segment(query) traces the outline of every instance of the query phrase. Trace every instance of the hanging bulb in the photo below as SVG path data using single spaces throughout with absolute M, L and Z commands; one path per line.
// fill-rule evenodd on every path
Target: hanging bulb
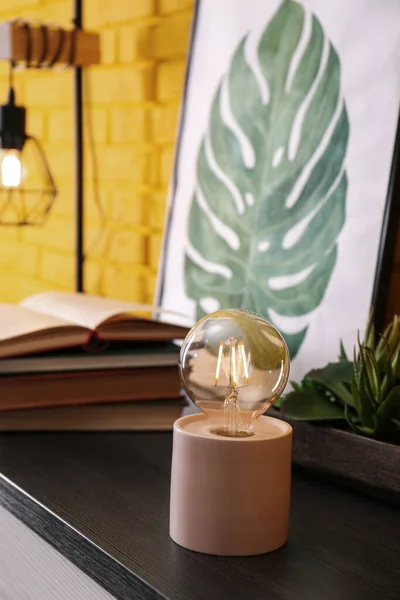
M 245 437 L 253 435 L 257 417 L 264 413 L 279 397 L 285 388 L 289 373 L 289 357 L 287 347 L 283 338 L 273 325 L 258 315 L 245 311 L 233 309 L 218 311 L 202 319 L 191 329 L 182 346 L 180 354 L 180 372 L 182 381 L 187 394 L 210 419 L 212 432 L 218 435 L 233 437 Z
M 26 113 L 25 108 L 15 104 L 15 93 L 12 84 L 9 90 L 8 103 L 4 105 L 0 106 L 0 145 L 2 152 L 0 159 L 1 163 L 0 169 L 1 181 L 1 185 L 6 188 L 14 188 L 20 186 L 22 177 L 21 158 L 21 154 L 27 137 L 25 131 L 25 123 Z
M 43 223 L 48 214 L 56 196 L 57 192 L 43 149 L 39 141 L 35 137 L 28 135 L 25 129 L 26 119 L 26 108 L 15 103 L 15 94 L 12 82 L 13 67 L 11 67 L 10 78 L 10 85 L 7 104 L 0 105 L 0 225 L 16 225 L 39 224 Z
M 20 152 L 16 150 L 9 150 L 4 153 L 4 156 L 1 161 L 1 184 L 5 187 L 18 187 L 21 182 L 21 176 L 22 172 L 20 156 Z

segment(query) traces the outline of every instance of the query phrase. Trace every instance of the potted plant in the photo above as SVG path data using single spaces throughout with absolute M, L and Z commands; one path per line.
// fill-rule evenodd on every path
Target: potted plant
M 294 444 L 293 455 L 294 463 L 322 471 L 400 504 L 400 385 L 397 379 L 397 372 L 400 361 L 400 317 L 396 315 L 376 344 L 374 326 L 369 324 L 363 343 L 359 338 L 351 361 L 341 345 L 338 360 L 321 369 L 310 370 L 300 383 L 292 382 L 293 390 L 282 398 L 279 406 L 280 416 L 291 423 L 294 429 Z

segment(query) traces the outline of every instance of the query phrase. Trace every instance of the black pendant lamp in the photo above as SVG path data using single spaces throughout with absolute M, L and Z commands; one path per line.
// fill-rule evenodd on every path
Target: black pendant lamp
M 42 146 L 36 138 L 27 134 L 25 129 L 26 121 L 26 107 L 16 105 L 14 88 L 10 76 L 10 84 L 8 102 L 0 107 L 0 225 L 35 225 L 43 223 L 50 210 L 56 196 L 57 192 Z

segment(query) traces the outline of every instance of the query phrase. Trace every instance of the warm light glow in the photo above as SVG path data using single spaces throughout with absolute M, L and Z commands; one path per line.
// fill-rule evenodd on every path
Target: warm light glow
M 240 381 L 243 377 L 247 386 L 250 381 L 249 373 L 250 357 L 250 353 L 246 354 L 245 344 L 243 340 L 238 340 L 234 338 L 230 338 L 229 342 L 225 342 L 229 346 L 229 351 L 228 355 L 229 361 L 229 372 L 224 368 L 225 373 L 229 378 L 230 385 L 236 389 L 239 385 Z M 218 386 L 221 370 L 224 364 L 224 349 L 225 343 L 220 341 L 215 375 L 214 386 Z
M 232 340 L 231 345 L 231 355 L 230 366 L 232 383 L 233 387 L 237 387 L 237 376 L 236 359 L 236 355 L 235 340 Z
M 244 373 L 246 384 L 250 383 L 249 382 L 249 374 L 248 367 L 245 350 L 245 346 L 243 340 L 241 340 L 239 344 L 241 353 L 242 354 L 243 364 Z
M 1 163 L 1 182 L 4 187 L 18 187 L 21 182 L 21 162 L 19 158 L 19 153 L 16 151 L 7 151 Z
M 219 349 L 217 366 L 215 376 L 215 387 L 218 383 L 220 373 L 220 371 L 223 355 L 224 342 L 222 341 L 221 340 Z

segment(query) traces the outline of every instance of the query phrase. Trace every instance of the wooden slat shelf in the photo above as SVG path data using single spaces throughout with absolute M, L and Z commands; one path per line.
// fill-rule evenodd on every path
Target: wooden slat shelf
M 86 67 L 100 62 L 100 39 L 98 33 L 89 32 L 79 29 L 75 30 L 62 28 L 48 24 L 28 23 L 29 33 L 24 22 L 20 21 L 6 22 L 0 24 L 0 60 L 14 61 L 23 64 L 26 60 L 28 47 L 30 43 L 30 66 L 38 66 L 39 61 L 45 66 L 52 62 L 54 56 L 59 55 L 54 64 L 63 65 L 70 64 L 71 53 L 74 57 L 71 65 Z M 45 27 L 45 33 L 42 28 Z M 61 49 L 59 49 L 62 40 Z

